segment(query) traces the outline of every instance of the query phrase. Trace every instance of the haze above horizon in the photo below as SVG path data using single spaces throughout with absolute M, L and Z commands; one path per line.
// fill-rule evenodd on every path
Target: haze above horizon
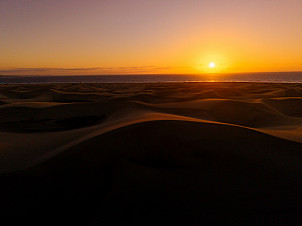
M 0 2 L 0 74 L 13 75 L 45 75 L 50 74 L 59 75 L 128 74 L 184 74 L 217 73 L 293 71 L 302 71 L 302 1 L 298 0 L 277 1 L 273 0 L 214 0 L 210 1 L 196 0 L 155 0 L 151 1 L 137 0 L 112 1 L 108 0 L 64 0 L 43 1 L 35 0 L 12 0 Z

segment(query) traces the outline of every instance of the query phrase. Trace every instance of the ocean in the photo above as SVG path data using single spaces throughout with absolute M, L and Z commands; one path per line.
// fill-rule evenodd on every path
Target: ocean
M 0 76 L 0 84 L 36 84 L 59 83 L 151 83 L 174 82 L 257 82 L 280 83 L 302 83 L 302 72 L 268 72 L 264 73 L 251 73 L 217 74 L 188 75 L 171 75 L 173 74 L 165 75 L 90 75 L 68 76 Z

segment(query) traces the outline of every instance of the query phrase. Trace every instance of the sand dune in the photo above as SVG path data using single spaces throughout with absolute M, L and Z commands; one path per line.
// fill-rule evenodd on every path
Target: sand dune
M 160 83 L 158 84 L 60 84 L 38 85 L 1 85 L 0 90 L 0 194 L 5 207 L 1 208 L 1 215 L 22 215 L 51 217 L 55 220 L 62 215 L 69 223 L 85 225 L 122 224 L 187 224 L 283 223 L 296 223 L 301 221 L 302 183 L 302 84 L 230 83 Z

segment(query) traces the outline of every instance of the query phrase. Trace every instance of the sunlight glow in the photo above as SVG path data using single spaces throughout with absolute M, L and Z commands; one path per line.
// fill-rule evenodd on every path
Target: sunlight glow
M 210 68 L 215 68 L 216 66 L 214 62 L 211 62 L 209 65 Z

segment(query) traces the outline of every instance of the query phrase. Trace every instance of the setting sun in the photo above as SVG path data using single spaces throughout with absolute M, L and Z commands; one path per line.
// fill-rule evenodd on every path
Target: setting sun
M 216 66 L 214 62 L 211 62 L 209 65 L 210 68 L 215 68 Z

